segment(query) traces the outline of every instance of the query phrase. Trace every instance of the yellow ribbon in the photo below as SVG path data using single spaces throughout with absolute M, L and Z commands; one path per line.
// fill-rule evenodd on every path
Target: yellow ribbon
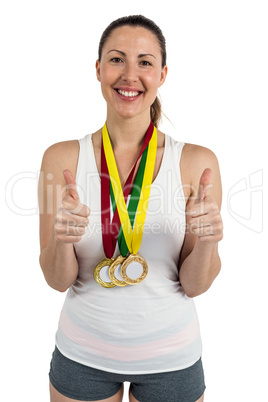
M 137 254 L 142 241 L 143 231 L 147 210 L 151 187 L 155 163 L 157 147 L 157 130 L 154 126 L 154 130 L 148 146 L 148 151 L 145 168 L 143 181 L 133 230 L 130 221 L 125 201 L 117 167 L 106 124 L 106 122 L 102 130 L 103 140 L 103 146 L 109 173 L 120 220 L 126 243 L 130 253 Z

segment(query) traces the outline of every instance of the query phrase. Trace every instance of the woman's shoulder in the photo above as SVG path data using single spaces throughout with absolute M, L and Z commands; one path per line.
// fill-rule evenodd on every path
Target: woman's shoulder
M 45 150 L 42 161 L 41 171 L 52 173 L 55 176 L 57 172 L 61 172 L 65 169 L 69 169 L 75 176 L 77 167 L 79 152 L 79 140 L 70 140 L 68 141 L 58 142 L 50 146 Z
M 77 140 L 68 140 L 70 141 L 66 141 L 58 142 L 48 147 L 45 151 L 43 157 L 43 161 L 60 164 L 58 163 L 63 163 L 66 161 L 74 159 L 78 156 L 79 150 L 79 141 Z
M 186 143 L 185 144 L 182 151 L 181 160 L 181 171 L 182 179 L 183 183 L 189 185 L 189 189 L 198 188 L 200 178 L 203 172 L 206 168 L 210 168 L 212 171 L 212 182 L 218 183 L 219 188 L 221 185 L 219 163 L 216 154 L 210 149 L 206 147 L 194 144 Z
M 53 159 L 55 158 L 66 159 L 70 157 L 74 156 L 75 153 L 79 151 L 79 141 L 77 140 L 70 140 L 68 141 L 64 141 L 55 143 L 50 146 L 45 150 L 43 158 Z
M 183 149 L 182 153 L 182 157 L 184 158 L 185 163 L 186 163 L 194 167 L 202 166 L 205 162 L 205 164 L 210 163 L 214 163 L 218 162 L 217 158 L 214 152 L 210 149 L 206 147 L 199 145 L 189 143 L 185 143 Z

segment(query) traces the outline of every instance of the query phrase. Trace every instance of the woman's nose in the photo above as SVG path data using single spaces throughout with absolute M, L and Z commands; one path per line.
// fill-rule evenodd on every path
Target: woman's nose
M 138 75 L 137 66 L 133 64 L 127 63 L 129 64 L 126 64 L 122 73 L 122 80 L 129 82 L 133 82 L 137 81 L 138 77 Z

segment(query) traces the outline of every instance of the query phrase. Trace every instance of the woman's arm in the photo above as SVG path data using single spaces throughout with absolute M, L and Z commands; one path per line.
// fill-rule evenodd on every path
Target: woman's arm
M 66 291 L 76 279 L 78 272 L 78 265 L 74 250 L 73 243 L 80 241 L 85 231 L 85 227 L 88 223 L 89 208 L 80 203 L 74 178 L 78 159 L 79 145 L 77 141 L 69 141 L 56 144 L 49 148 L 45 153 L 43 158 L 39 180 L 39 189 L 40 235 L 40 264 L 47 283 L 53 288 L 62 292 Z
M 213 152 L 206 148 L 187 144 L 185 147 L 185 151 L 182 156 L 181 167 L 183 182 L 190 183 L 188 198 L 186 206 L 186 233 L 184 242 L 181 253 L 179 267 L 179 275 L 181 284 L 187 296 L 194 297 L 204 293 L 209 288 L 220 271 L 221 263 L 218 251 L 218 243 L 223 237 L 223 227 L 220 212 L 222 193 L 220 173 L 217 159 Z

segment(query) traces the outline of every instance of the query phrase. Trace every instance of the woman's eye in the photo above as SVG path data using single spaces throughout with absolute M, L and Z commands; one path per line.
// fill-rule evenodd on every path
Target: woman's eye
M 142 65 L 146 66 L 150 66 L 153 65 L 149 62 L 145 60 L 141 62 Z
M 115 63 L 119 63 L 123 61 L 119 58 L 117 57 L 115 57 L 110 60 Z

